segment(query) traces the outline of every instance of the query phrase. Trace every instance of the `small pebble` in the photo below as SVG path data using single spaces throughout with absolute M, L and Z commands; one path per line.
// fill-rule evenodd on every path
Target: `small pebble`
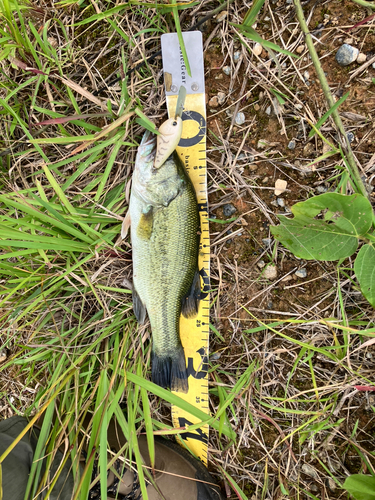
M 353 38 L 348 38 L 344 40 L 345 45 L 346 44 L 350 44 L 349 45 L 353 43 L 354 39 L 353 41 Z
M 296 144 L 295 140 L 291 140 L 288 145 L 287 147 L 289 148 L 287 149 L 294 150 L 296 146 Z
M 263 49 L 261 44 L 260 43 L 256 43 L 253 48 L 252 50 L 254 55 L 259 56 L 262 52 Z
M 357 58 L 359 53 L 358 49 L 348 44 L 343 44 L 338 50 L 336 54 L 336 59 L 337 63 L 341 66 L 346 66 L 354 62 Z
M 375 69 L 375 61 L 372 65 L 372 68 Z
M 277 197 L 278 196 L 282 194 L 286 191 L 287 185 L 287 181 L 281 179 L 277 179 L 275 183 L 275 188 L 274 193 Z
M 225 204 L 223 207 L 223 213 L 225 217 L 229 217 L 233 215 L 237 210 L 232 204 Z
M 278 206 L 283 207 L 285 207 L 285 200 L 282 198 L 277 198 L 277 202 Z
M 357 62 L 360 63 L 360 64 L 365 62 L 367 58 L 366 54 L 362 53 L 359 53 L 357 58 Z
M 262 181 L 263 184 L 267 184 L 269 180 L 270 179 L 266 176 Z
M 223 11 L 221 12 L 216 16 L 215 21 L 217 23 L 219 23 L 223 21 L 227 16 L 228 12 L 227 11 Z
M 219 103 L 218 97 L 217 96 L 213 96 L 209 101 L 208 104 L 209 106 L 214 108 L 218 107 Z
M 317 185 L 316 191 L 321 194 L 325 193 L 326 191 L 327 193 L 327 187 L 323 186 L 324 185 L 319 185 L 318 187 Z
M 267 309 L 271 309 L 269 310 L 273 309 L 273 302 L 271 301 L 270 300 L 267 304 Z
M 229 66 L 224 66 L 222 69 L 222 70 L 226 75 L 230 75 L 231 71 L 231 67 Z
M 272 239 L 270 238 L 263 238 L 262 241 L 265 246 L 270 246 L 272 242 Z
M 283 282 L 287 282 L 293 279 L 291 275 L 289 274 L 287 275 L 280 280 Z
M 299 55 L 300 54 L 305 50 L 305 45 L 301 45 L 297 47 L 296 51 Z
M 254 110 L 257 111 L 261 110 L 260 109 L 259 103 L 258 105 L 257 102 L 254 106 Z
M 262 260 L 260 260 L 257 264 L 257 266 L 261 269 L 263 269 L 265 266 L 266 265 L 264 261 Z
M 221 357 L 221 353 L 217 352 L 213 352 L 215 353 L 210 354 L 209 358 L 211 361 L 215 361 L 220 359 Z
M 267 115 L 271 115 L 272 110 L 271 106 L 268 106 L 265 111 L 265 112 Z
M 295 103 L 295 107 L 297 110 L 301 110 L 303 109 L 303 105 L 299 103 L 297 103 L 296 105 Z
M 255 164 L 252 164 L 248 165 L 249 170 L 253 172 L 255 172 L 257 170 L 258 166 Z
M 286 0 L 287 5 L 288 4 L 292 4 L 293 2 L 293 0 Z
M 302 268 L 298 270 L 294 273 L 297 277 L 302 278 L 306 278 L 307 276 L 307 272 L 306 268 Z
M 264 271 L 263 275 L 266 279 L 273 280 L 277 278 L 277 269 L 275 265 L 268 265 Z
M 241 125 L 245 123 L 245 116 L 243 112 L 238 112 L 235 118 L 235 122 L 237 125 Z
M 353 133 L 352 132 L 348 132 L 347 135 L 347 136 L 349 143 L 352 143 L 353 142 L 355 137 Z
M 0 363 L 5 361 L 7 358 L 6 350 L 5 349 L 1 349 L 0 352 Z
M 310 74 L 308 71 L 305 71 L 303 74 L 303 78 L 304 76 L 305 81 L 309 80 Z
M 241 51 L 236 51 L 233 56 L 234 61 L 236 62 L 240 59 L 241 53 Z
M 219 105 L 225 104 L 224 103 L 226 98 L 226 94 L 223 92 L 218 92 L 217 97 Z

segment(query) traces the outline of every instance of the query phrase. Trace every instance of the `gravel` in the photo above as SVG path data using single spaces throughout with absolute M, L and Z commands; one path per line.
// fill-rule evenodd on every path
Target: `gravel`
M 296 276 L 300 278 L 306 278 L 307 276 L 307 272 L 306 268 L 302 268 L 298 270 L 295 273 Z
M 243 112 L 238 112 L 235 118 L 235 122 L 237 125 L 241 125 L 245 123 L 245 116 Z
M 277 269 L 275 265 L 268 265 L 265 270 L 264 269 L 263 275 L 266 279 L 273 280 L 277 278 Z
M 225 204 L 223 207 L 223 213 L 225 217 L 229 217 L 233 215 L 237 210 L 232 204 Z
M 356 48 L 348 44 L 343 44 L 338 50 L 336 54 L 336 59 L 337 63 L 341 66 L 346 66 L 354 62 L 357 58 L 359 54 L 359 50 Z

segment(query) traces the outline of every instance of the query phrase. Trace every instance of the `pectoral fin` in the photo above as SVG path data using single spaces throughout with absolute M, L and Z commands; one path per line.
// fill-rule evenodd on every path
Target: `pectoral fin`
M 146 239 L 144 240 L 150 239 L 152 233 L 153 225 L 153 210 L 151 206 L 146 213 L 142 213 L 141 216 L 137 229 L 137 236 L 142 239 Z
M 127 235 L 129 228 L 131 224 L 130 212 L 129 209 L 123 221 L 121 231 L 121 237 L 124 239 Z
M 200 298 L 201 291 L 200 286 L 200 277 L 197 269 L 194 276 L 193 282 L 190 289 L 188 293 L 182 300 L 182 307 L 181 312 L 184 317 L 189 319 L 195 317 L 198 313 Z

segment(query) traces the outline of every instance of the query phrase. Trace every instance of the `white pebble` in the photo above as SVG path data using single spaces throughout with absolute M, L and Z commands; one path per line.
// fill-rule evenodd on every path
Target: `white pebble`
M 217 96 L 219 105 L 225 104 L 224 103 L 226 98 L 226 94 L 223 92 L 218 92 Z
M 226 66 L 222 68 L 222 70 L 226 75 L 230 75 L 231 71 L 231 67 L 230 66 Z
M 294 273 L 297 277 L 302 278 L 306 278 L 307 274 L 307 272 L 306 268 L 302 268 L 298 270 Z
M 235 118 L 235 122 L 237 125 L 241 125 L 245 123 L 245 116 L 243 112 L 238 112 Z
M 252 50 L 254 55 L 259 56 L 262 52 L 263 49 L 261 44 L 260 43 L 256 43 L 253 48 Z
M 360 64 L 365 62 L 367 58 L 366 54 L 362 53 L 359 53 L 357 58 L 357 62 L 360 63 Z
M 282 194 L 286 191 L 287 185 L 287 181 L 281 179 L 277 179 L 275 183 L 275 188 L 274 193 L 277 197 L 278 196 Z

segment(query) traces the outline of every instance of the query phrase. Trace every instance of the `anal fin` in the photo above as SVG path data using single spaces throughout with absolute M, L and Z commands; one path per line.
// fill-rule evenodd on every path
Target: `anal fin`
M 195 273 L 193 281 L 190 289 L 187 295 L 182 299 L 181 304 L 181 312 L 184 317 L 188 319 L 195 317 L 198 313 L 201 292 L 200 283 L 200 276 L 197 268 Z
M 132 295 L 133 301 L 133 307 L 134 313 L 138 322 L 138 323 L 142 324 L 145 322 L 146 316 L 146 308 L 140 298 L 136 290 L 133 285 Z

